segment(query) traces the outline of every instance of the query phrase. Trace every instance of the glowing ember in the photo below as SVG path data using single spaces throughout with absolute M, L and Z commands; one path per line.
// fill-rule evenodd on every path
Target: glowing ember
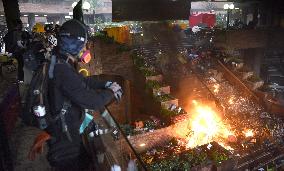
M 251 130 L 247 130 L 242 133 L 244 133 L 246 137 L 253 137 L 254 135 L 253 131 Z
M 234 102 L 234 96 L 231 96 L 228 102 L 228 103 L 232 105 Z
M 214 93 L 218 93 L 219 91 L 220 85 L 219 84 L 215 84 L 213 85 L 214 89 L 214 91 L 213 89 Z
M 219 143 L 223 142 L 223 141 L 227 140 L 228 136 L 233 135 L 229 130 L 227 126 L 223 123 L 221 119 L 213 109 L 208 106 L 201 104 L 197 103 L 197 101 L 193 101 L 195 105 L 194 110 L 190 115 L 190 116 L 189 120 L 185 121 L 184 123 L 180 123 L 176 126 L 176 130 L 175 131 L 177 136 L 186 140 L 186 146 L 189 148 L 194 148 L 194 147 L 203 145 L 215 141 Z M 222 146 L 225 147 L 224 143 L 222 143 Z
M 219 145 L 228 150 L 233 151 L 234 151 L 234 149 L 228 145 L 227 145 L 222 142 L 218 142 Z

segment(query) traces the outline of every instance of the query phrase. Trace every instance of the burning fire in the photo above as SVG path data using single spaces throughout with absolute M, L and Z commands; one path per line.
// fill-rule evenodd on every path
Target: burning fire
M 219 84 L 215 84 L 213 85 L 214 89 L 214 91 L 213 89 L 214 93 L 218 93 L 219 91 L 220 85 Z
M 249 130 L 251 129 L 244 131 L 243 132 L 246 138 L 247 137 L 253 137 L 254 135 L 253 130 Z
M 176 128 L 176 135 L 179 136 L 184 135 L 181 137 L 184 137 L 186 141 L 186 146 L 189 148 L 194 148 L 194 147 L 203 145 L 214 141 L 219 142 L 221 142 L 219 144 L 226 148 L 226 147 L 223 142 L 228 139 L 229 135 L 233 135 L 233 134 L 230 130 L 229 132 L 228 126 L 224 123 L 223 123 L 221 119 L 215 111 L 210 107 L 206 105 L 200 104 L 197 101 L 193 101 L 194 106 L 194 110 L 189 119 L 182 124 L 179 124 Z
M 228 102 L 229 102 L 229 103 L 231 106 L 234 102 L 234 96 L 231 96 Z

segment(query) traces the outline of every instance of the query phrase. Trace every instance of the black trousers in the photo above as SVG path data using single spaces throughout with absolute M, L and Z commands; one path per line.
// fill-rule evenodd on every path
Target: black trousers
M 24 69 L 23 71 L 24 63 L 23 56 L 23 52 L 19 52 L 15 53 L 14 57 L 15 57 L 18 63 L 18 68 L 17 79 L 20 81 L 24 81 Z

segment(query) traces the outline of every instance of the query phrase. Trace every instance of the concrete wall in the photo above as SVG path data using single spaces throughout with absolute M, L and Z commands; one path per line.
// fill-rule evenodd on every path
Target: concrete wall
M 93 57 L 90 64 L 86 64 L 81 66 L 89 70 L 90 75 L 99 75 L 103 73 L 102 80 L 109 80 L 118 82 L 123 88 L 124 94 L 122 100 L 119 102 L 115 102 L 110 105 L 109 108 L 111 112 L 118 122 L 123 123 L 127 122 L 127 121 L 131 120 L 132 114 L 132 105 L 130 99 L 133 90 L 131 83 L 127 80 L 133 80 L 133 75 L 132 68 L 133 64 L 132 59 L 130 56 L 131 52 L 117 52 L 118 44 L 107 44 L 104 42 L 99 40 L 95 40 L 90 43 L 89 47 L 91 51 Z

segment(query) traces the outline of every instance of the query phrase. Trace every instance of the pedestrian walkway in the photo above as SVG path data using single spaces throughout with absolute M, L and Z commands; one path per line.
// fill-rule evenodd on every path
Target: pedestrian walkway
M 45 146 L 43 154 L 37 156 L 35 160 L 36 161 L 31 161 L 28 159 L 28 155 L 30 148 L 32 145 L 35 138 L 38 134 L 41 131 L 38 129 L 33 127 L 29 127 L 22 124 L 20 118 L 17 122 L 16 126 L 11 136 L 11 141 L 10 145 L 14 164 L 14 170 L 17 171 L 51 171 L 51 168 L 48 163 L 45 156 L 47 151 L 47 146 Z

